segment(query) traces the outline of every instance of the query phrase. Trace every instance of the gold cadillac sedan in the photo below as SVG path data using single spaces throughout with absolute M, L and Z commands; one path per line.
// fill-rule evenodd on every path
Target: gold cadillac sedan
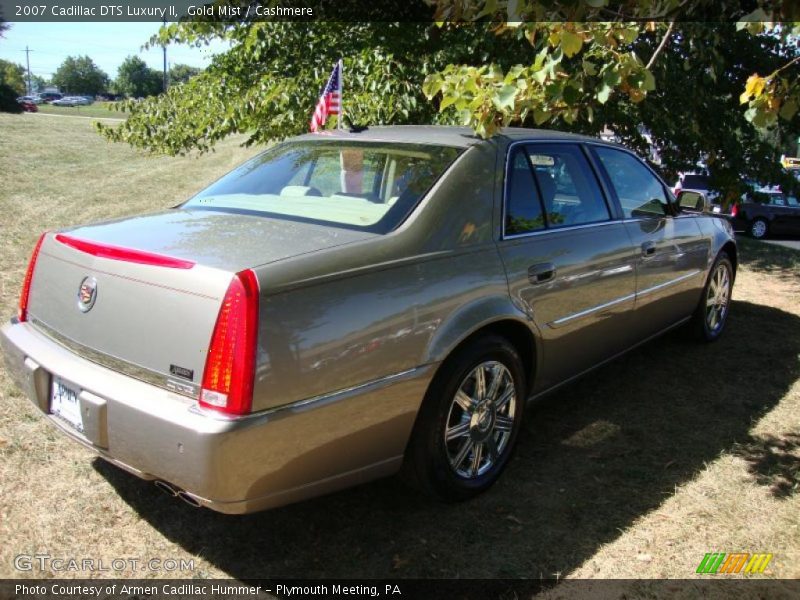
M 56 428 L 109 461 L 189 503 L 228 513 L 243 513 L 286 504 L 401 471 L 421 489 L 448 500 L 462 500 L 486 490 L 498 479 L 512 454 L 526 404 L 649 339 L 682 324 L 703 342 L 716 340 L 725 328 L 738 253 L 729 223 L 720 217 L 682 212 L 666 185 L 643 161 L 625 148 L 590 138 L 539 130 L 509 129 L 486 141 L 464 129 L 436 127 L 376 127 L 356 133 L 335 132 L 297 137 L 270 148 L 175 209 L 43 234 L 35 247 L 23 285 L 18 313 L 0 332 L 5 361 L 15 382 Z

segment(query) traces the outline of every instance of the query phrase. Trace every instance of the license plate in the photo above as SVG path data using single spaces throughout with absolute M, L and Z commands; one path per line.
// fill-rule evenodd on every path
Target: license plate
M 53 378 L 51 393 L 51 413 L 65 421 L 80 432 L 83 432 L 83 426 L 78 397 L 79 392 L 58 378 Z

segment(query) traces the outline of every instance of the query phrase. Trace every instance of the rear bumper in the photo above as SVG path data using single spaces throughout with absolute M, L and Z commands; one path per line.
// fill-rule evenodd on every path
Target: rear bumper
M 201 504 L 225 513 L 244 513 L 283 505 L 391 474 L 398 469 L 417 412 L 433 372 L 434 365 L 414 369 L 347 390 L 238 419 L 227 419 L 201 411 L 194 400 L 118 373 L 79 357 L 27 323 L 9 323 L 1 328 L 0 339 L 8 371 L 13 380 L 55 426 L 96 453 L 141 478 L 163 480 L 181 488 Z M 49 413 L 50 386 L 54 374 L 78 390 L 84 429 L 82 434 Z

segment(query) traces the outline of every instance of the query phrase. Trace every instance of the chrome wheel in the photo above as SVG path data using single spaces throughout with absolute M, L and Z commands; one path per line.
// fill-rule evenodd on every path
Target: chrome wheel
M 720 330 L 724 324 L 730 299 L 731 283 L 731 274 L 726 262 L 722 262 L 717 265 L 708 286 L 706 298 L 706 323 L 709 333 L 714 334 Z
M 755 221 L 751 225 L 751 235 L 755 238 L 759 239 L 765 237 L 767 232 L 767 223 L 760 219 Z
M 469 479 L 480 477 L 492 469 L 508 445 L 511 439 L 517 407 L 517 396 L 514 381 L 508 368 L 502 362 L 488 361 L 480 364 L 472 370 L 462 382 L 451 402 L 444 432 L 444 442 L 450 467 L 458 476 Z

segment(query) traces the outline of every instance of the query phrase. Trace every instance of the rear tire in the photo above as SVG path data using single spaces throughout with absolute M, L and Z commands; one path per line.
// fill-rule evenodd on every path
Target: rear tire
M 734 272 L 732 264 L 726 252 L 722 251 L 718 255 L 710 272 L 699 303 L 692 318 L 690 325 L 694 337 L 699 341 L 708 342 L 716 341 L 723 334 L 728 315 L 734 278 Z
M 767 237 L 769 229 L 769 226 L 766 220 L 762 218 L 755 218 L 751 223 L 748 229 L 751 236 L 755 239 L 763 239 Z
M 429 494 L 451 502 L 469 499 L 485 491 L 497 481 L 512 455 L 521 426 L 526 396 L 526 377 L 521 358 L 512 344 L 505 338 L 493 334 L 474 339 L 444 362 L 430 386 L 418 415 L 405 457 L 404 472 L 406 479 L 416 487 Z

